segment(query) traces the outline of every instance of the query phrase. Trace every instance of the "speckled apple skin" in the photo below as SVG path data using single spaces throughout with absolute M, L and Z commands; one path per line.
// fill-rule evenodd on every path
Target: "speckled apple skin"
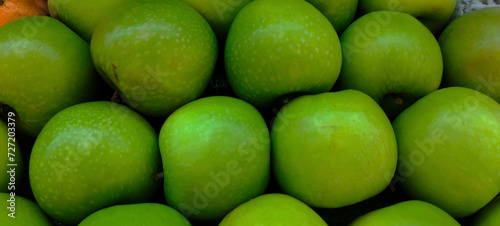
M 339 76 L 342 59 L 338 37 L 332 25 L 314 6 L 302 0 L 258 0 L 250 3 L 242 9 L 233 22 L 227 38 L 225 52 L 225 65 L 229 82 L 238 97 L 245 100 L 258 107 L 267 106 L 283 95 L 294 93 L 317 93 L 329 91 Z
M 227 215 L 219 225 L 220 226 L 242 226 L 265 225 L 281 226 L 296 225 L 304 225 L 327 226 L 326 222 L 312 209 L 302 202 L 288 195 L 276 193 L 266 194 L 253 199 L 237 207 Z
M 70 107 L 60 112 L 49 121 L 40 134 L 33 147 L 29 168 L 29 176 L 33 193 L 40 207 L 50 216 L 66 224 L 76 224 L 92 213 L 104 207 L 120 203 L 128 203 L 145 202 L 152 196 L 160 184 L 153 179 L 154 174 L 161 170 L 160 155 L 157 143 L 157 137 L 151 125 L 143 117 L 124 106 L 110 102 L 89 102 Z
M 168 206 L 156 203 L 141 203 L 137 204 L 118 205 L 99 210 L 86 218 L 78 226 L 96 226 L 119 225 L 158 225 L 181 226 L 192 226 L 184 216 L 174 209 Z
M 215 33 L 217 37 L 220 41 L 224 41 L 227 35 L 231 24 L 238 13 L 244 6 L 253 1 L 254 0 L 219 0 L 215 1 L 197 0 L 180 0 L 189 5 L 200 13 L 207 21 L 211 26 Z
M 403 188 L 411 197 L 432 203 L 457 218 L 468 216 L 476 212 L 494 198 L 500 191 L 500 105 L 489 97 L 477 91 L 461 87 L 451 87 L 436 91 L 422 98 L 396 118 L 393 125 L 397 138 L 400 164 L 397 171 Z
M 350 226 L 382 225 L 390 225 L 394 226 L 399 225 L 430 225 L 461 226 L 456 220 L 443 210 L 429 203 L 418 200 L 410 200 L 402 202 L 370 212 L 356 219 L 350 223 Z
M 40 208 L 37 204 L 32 201 L 20 196 L 16 195 L 15 198 L 15 219 L 7 215 L 12 212 L 6 208 L 10 203 L 5 201 L 11 198 L 10 194 L 6 193 L 0 193 L 0 200 L 3 200 L 4 206 L 0 212 L 0 225 L 17 226 L 35 225 L 44 226 L 48 226 L 53 225 L 52 221 Z
M 107 20 L 107 18 L 114 14 L 118 10 L 131 1 L 124 0 L 104 0 L 106 1 L 98 0 L 77 1 L 59 0 L 48 0 L 48 6 L 51 16 L 59 19 L 83 38 L 90 43 L 93 33 L 100 23 Z
M 355 21 L 345 30 L 340 39 L 342 47 L 343 59 L 342 69 L 338 84 L 341 89 L 354 89 L 359 90 L 367 94 L 379 103 L 390 118 L 394 118 L 407 107 L 423 96 L 438 89 L 441 82 L 443 71 L 443 62 L 440 48 L 436 39 L 430 31 L 414 17 L 405 13 L 384 11 L 377 11 L 365 15 Z M 401 99 L 401 103 L 392 99 L 392 95 L 396 95 Z
M 403 12 L 412 15 L 428 28 L 432 33 L 437 34 L 446 26 L 455 8 L 456 0 L 441 0 L 437 1 L 433 0 L 418 0 L 420 1 L 406 0 L 397 1 L 389 0 L 359 0 L 359 10 L 362 15 L 374 11 L 382 11 L 382 10 Z
M 193 9 L 185 4 L 176 0 L 165 1 L 159 0 L 146 0 L 130 4 L 106 22 L 102 23 L 96 30 L 92 38 L 91 45 L 92 58 L 98 71 L 110 85 L 118 89 L 129 106 L 144 114 L 154 116 L 166 116 L 182 105 L 199 97 L 207 85 L 214 69 L 217 56 L 217 40 L 209 25 L 202 16 Z
M 222 219 L 226 214 L 239 205 L 263 193 L 270 178 L 270 142 L 269 133 L 263 118 L 253 106 L 241 100 L 231 97 L 215 96 L 197 100 L 182 107 L 172 114 L 165 122 L 160 133 L 159 143 L 162 156 L 164 171 L 164 186 L 167 203 L 192 219 L 205 221 Z M 204 195 L 208 203 L 199 201 L 195 190 Z M 228 179 L 213 179 L 216 174 L 228 174 Z
M 272 158 L 273 168 L 278 183 L 284 192 L 293 196 L 311 206 L 323 208 L 337 208 L 353 204 L 369 198 L 379 193 L 387 187 L 395 172 L 397 160 L 397 153 L 395 136 L 388 118 L 374 100 L 360 91 L 351 90 L 336 92 L 302 96 L 293 100 L 282 108 L 278 114 L 272 128 Z
M 444 70 L 443 83 L 447 86 L 460 86 L 475 89 L 486 94 L 495 100 L 500 103 L 500 7 L 494 7 L 473 11 L 453 21 L 443 32 L 439 38 L 439 42 L 442 49 L 444 62 Z
M 90 100 L 94 93 L 93 88 L 99 79 L 92 63 L 88 44 L 62 23 L 55 19 L 49 17 L 33 16 L 17 20 L 0 27 L 0 103 L 8 105 L 16 111 L 18 115 L 16 129 L 24 134 L 35 137 L 51 117 L 61 110 L 75 104 Z
M 358 4 L 358 0 L 306 0 L 310 3 L 316 7 L 317 9 L 321 11 L 334 27 L 339 36 L 352 21 L 355 15 L 357 8 Z

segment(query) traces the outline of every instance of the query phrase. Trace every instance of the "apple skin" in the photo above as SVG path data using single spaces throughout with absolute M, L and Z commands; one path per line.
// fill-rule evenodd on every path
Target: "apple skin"
M 32 16 L 19 19 L 0 27 L 0 69 L 1 73 L 0 80 L 0 106 L 3 104 L 8 105 L 17 112 L 16 131 L 35 138 L 42 128 L 52 116 L 61 110 L 72 105 L 94 99 L 95 92 L 94 88 L 99 79 L 92 63 L 88 44 L 66 26 L 55 19 L 44 16 Z
M 353 20 L 356 13 L 358 4 L 358 0 L 306 0 L 313 5 L 319 10 L 320 10 L 325 17 L 329 20 L 334 27 L 336 31 L 339 35 L 344 31 Z
M 15 198 L 15 219 L 7 215 L 11 213 L 10 209 L 5 208 L 9 206 L 9 202 L 5 202 L 11 198 L 10 193 L 0 193 L 0 199 L 5 203 L 6 203 L 0 212 L 0 225 L 19 226 L 33 225 L 42 226 L 48 226 L 53 225 L 51 220 L 40 208 L 37 204 L 23 197 L 16 195 Z
M 461 86 L 477 90 L 486 94 L 500 103 L 500 7 L 493 7 L 473 11 L 460 17 L 447 26 L 439 38 L 439 42 L 442 49 L 444 64 L 444 70 L 443 83 L 447 86 Z
M 396 1 L 392 0 L 359 0 L 359 10 L 362 15 L 374 11 L 394 11 L 406 13 L 411 15 L 418 19 L 423 24 L 434 34 L 439 34 L 445 26 L 453 13 L 456 4 L 456 0 L 420 0 L 416 1 L 412 0 L 400 0 Z
M 165 122 L 161 129 L 159 143 L 162 156 L 164 173 L 164 189 L 167 203 L 189 218 L 200 221 L 220 220 L 235 207 L 263 193 L 267 186 L 270 176 L 270 141 L 268 129 L 260 113 L 251 105 L 236 98 L 220 96 L 214 96 L 197 100 L 187 104 L 175 111 Z
M 253 0 L 219 0 L 215 1 L 197 0 L 180 0 L 187 4 L 199 12 L 207 21 L 211 26 L 217 37 L 218 37 L 219 43 L 223 43 L 228 33 L 231 24 L 238 13 L 242 8 Z
M 123 99 L 129 106 L 146 115 L 162 117 L 166 116 L 182 105 L 199 97 L 207 86 L 214 69 L 217 56 L 217 40 L 209 25 L 202 16 L 193 9 L 180 1 L 145 0 L 129 4 L 111 18 L 96 29 L 91 42 L 92 57 L 97 70 L 110 86 L 119 90 Z
M 237 226 L 270 225 L 276 226 L 299 225 L 304 225 L 327 226 L 326 222 L 315 212 L 310 207 L 298 200 L 288 195 L 276 193 L 272 193 L 259 196 L 239 206 L 230 212 L 222 221 L 218 226 Z
M 191 226 L 188 220 L 181 214 L 172 208 L 168 206 L 156 203 L 141 203 L 137 204 L 118 205 L 105 208 L 98 211 L 85 218 L 78 226 L 111 225 L 161 225 L 167 223 L 172 226 Z
M 328 20 L 315 8 L 303 0 L 258 0 L 250 3 L 242 9 L 233 22 L 226 41 L 225 56 L 225 65 L 229 82 L 238 97 L 258 107 L 266 107 L 271 105 L 282 96 L 294 93 L 306 93 L 311 94 L 329 91 L 337 79 L 340 71 L 341 61 L 341 52 L 337 34 Z
M 443 68 L 442 56 L 438 42 L 429 30 L 413 17 L 404 13 L 384 11 L 377 11 L 365 15 L 354 22 L 346 29 L 340 39 L 343 53 L 343 62 L 341 74 L 337 85 L 341 89 L 355 89 L 364 92 L 378 102 L 391 119 L 395 118 L 398 114 L 417 100 L 429 93 L 438 89 L 442 78 Z
M 474 221 L 472 225 L 477 226 L 491 226 L 500 225 L 500 195 L 497 196 L 497 197 L 493 199 L 490 203 L 478 212 L 479 213 L 475 216 Z
M 32 191 L 40 207 L 51 217 L 63 223 L 71 225 L 76 224 L 92 213 L 102 208 L 115 204 L 144 202 L 149 200 L 160 184 L 152 177 L 161 170 L 160 154 L 158 148 L 156 133 L 150 124 L 137 113 L 122 105 L 110 102 L 99 101 L 79 104 L 65 109 L 54 116 L 43 129 L 34 144 L 29 165 L 29 175 Z
M 500 191 L 500 147 L 498 137 L 500 133 L 500 105 L 492 99 L 478 91 L 461 87 L 451 87 L 436 91 L 424 97 L 400 114 L 393 123 L 394 130 L 397 138 L 399 155 L 398 177 L 405 192 L 415 199 L 421 200 L 434 204 L 456 218 L 466 217 L 476 212 L 494 198 Z
M 443 210 L 429 203 L 417 200 L 411 200 L 402 202 L 383 208 L 373 211 L 362 216 L 350 223 L 350 226 L 367 226 L 371 225 L 375 226 L 380 225 L 395 226 L 404 225 L 423 226 L 434 225 L 461 226 L 456 220 Z
M 78 34 L 85 40 L 90 43 L 93 33 L 100 23 L 107 20 L 107 18 L 129 2 L 125 0 L 107 0 L 103 1 L 101 0 L 73 1 L 67 0 L 48 0 L 49 11 L 51 16 L 60 20 Z
M 353 204 L 369 198 L 383 191 L 392 179 L 396 168 L 397 158 L 396 139 L 389 120 L 380 107 L 369 96 L 359 91 L 351 90 L 336 92 L 301 96 L 288 103 L 279 111 L 272 128 L 272 161 L 274 173 L 278 183 L 284 192 L 293 196 L 313 207 L 328 208 L 337 208 Z
M 10 140 L 8 135 L 9 131 L 7 126 L 4 122 L 0 120 L 0 154 L 1 152 L 0 161 L 0 172 L 2 172 L 0 179 L 0 192 L 9 192 L 15 190 L 19 190 L 20 184 L 21 186 L 24 170 L 24 165 L 22 155 L 19 146 L 17 142 Z M 10 187 L 14 189 L 9 190 L 9 183 L 11 178 L 9 173 L 5 173 L 11 170 L 11 168 L 15 168 L 15 187 Z M 9 161 L 9 157 L 14 157 L 14 162 Z M 8 164 L 18 164 L 15 166 L 8 166 Z M 16 156 L 9 156 L 8 153 L 14 154 Z M 14 151 L 9 150 L 9 148 L 14 148 Z M 11 128 L 16 128 L 14 127 L 8 127 Z M 8 144 L 13 144 L 13 146 Z

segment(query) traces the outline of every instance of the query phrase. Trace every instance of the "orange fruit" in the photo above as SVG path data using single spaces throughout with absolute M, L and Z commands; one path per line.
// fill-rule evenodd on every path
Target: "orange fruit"
M 0 27 L 7 23 L 13 20 L 24 17 L 28 16 L 39 15 L 43 15 L 48 16 L 49 14 L 47 3 L 47 0 L 0 0 Z

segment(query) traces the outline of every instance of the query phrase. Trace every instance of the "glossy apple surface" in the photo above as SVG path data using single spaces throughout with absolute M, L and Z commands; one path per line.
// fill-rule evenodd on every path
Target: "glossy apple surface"
M 193 9 L 185 4 L 176 0 L 165 1 L 161 0 L 146 0 L 138 2 L 134 2 L 128 5 L 96 29 L 91 42 L 92 58 L 97 69 L 111 87 L 118 89 L 122 97 L 129 106 L 144 114 L 152 116 L 166 116 L 182 105 L 199 97 L 207 85 L 213 72 L 217 55 L 217 40 L 209 25 L 202 16 Z
M 478 91 L 461 87 L 451 87 L 436 91 L 422 98 L 398 116 L 393 125 L 397 137 L 399 157 L 398 176 L 401 180 L 401 186 L 411 197 L 431 203 L 446 211 L 452 216 L 457 218 L 469 216 L 477 211 L 493 199 L 500 191 L 500 145 L 498 145 L 500 130 L 500 105 L 492 99 Z
M 0 212 L 0 225 L 18 226 L 35 225 L 44 226 L 48 226 L 53 225 L 52 220 L 48 217 L 46 215 L 35 202 L 32 201 L 17 195 L 14 198 L 15 208 L 14 210 L 15 214 L 12 214 L 11 210 L 9 209 L 12 197 L 9 193 L 0 193 L 0 199 L 3 201 L 4 205 Z
M 343 32 L 352 21 L 355 15 L 357 8 L 358 4 L 358 0 L 306 0 L 313 5 L 325 15 L 325 16 L 331 23 L 334 27 L 336 31 L 339 35 Z
M 329 208 L 335 208 L 350 205 L 367 199 L 381 192 L 389 183 L 395 172 L 397 160 L 397 153 L 395 136 L 390 123 L 383 111 L 370 97 L 360 91 L 352 90 L 346 90 L 339 92 L 300 96 L 287 104 L 279 111 L 272 128 L 272 153 L 273 169 L 278 183 L 283 191 L 314 207 Z
M 325 226 L 327 225 L 323 219 L 307 205 L 292 197 L 287 195 L 276 193 L 266 194 L 253 199 L 237 207 L 226 216 L 219 225 L 222 226 L 241 226 L 264 225 L 273 225 L 277 226 L 282 225 L 306 225 Z
M 207 21 L 211 26 L 216 35 L 220 41 L 225 40 L 231 24 L 238 13 L 242 8 L 253 0 L 219 0 L 215 1 L 197 0 L 180 0 L 187 4 L 199 12 Z
M 93 33 L 99 24 L 103 21 L 107 21 L 107 18 L 114 14 L 118 10 L 129 2 L 125 0 L 104 0 L 106 1 L 98 0 L 77 1 L 61 0 L 48 0 L 48 5 L 51 16 L 60 20 L 73 30 L 89 43 L 90 43 Z
M 154 194 L 159 184 L 153 177 L 161 170 L 160 155 L 157 142 L 157 137 L 151 125 L 137 113 L 122 105 L 110 102 L 88 102 L 67 108 L 57 114 L 46 125 L 36 140 L 31 155 L 29 167 L 29 175 L 32 191 L 40 207 L 50 216 L 65 224 L 76 224 L 92 213 L 102 208 L 115 204 L 145 202 Z
M 264 1 L 252 1 L 245 6 L 236 17 L 230 29 L 226 43 L 225 54 L 225 66 L 230 84 L 237 96 L 258 107 L 264 107 L 270 105 L 284 95 L 295 93 L 319 93 L 329 91 L 337 79 L 340 71 L 341 61 L 341 50 L 335 30 L 326 18 L 312 5 L 302 0 L 274 0 Z
M 429 203 L 417 200 L 411 200 L 399 203 L 373 211 L 362 216 L 350 223 L 350 226 L 386 225 L 389 226 L 408 225 L 419 226 L 436 225 L 459 226 L 461 225 L 452 217 L 447 213 L 439 208 Z
M 36 137 L 42 128 L 52 116 L 61 110 L 72 105 L 93 99 L 94 89 L 98 80 L 91 58 L 88 44 L 62 23 L 50 17 L 32 16 L 17 20 L 0 27 L 0 105 L 8 105 L 16 111 L 17 117 L 16 127 L 19 132 L 29 136 Z
M 200 99 L 187 104 L 175 111 L 165 122 L 160 132 L 159 143 L 162 156 L 164 171 L 164 186 L 167 203 L 189 218 L 203 221 L 220 220 L 235 207 L 263 193 L 270 178 L 270 141 L 268 129 L 260 113 L 251 105 L 241 100 L 231 97 L 215 96 Z
M 384 10 L 401 12 L 409 14 L 415 17 L 429 29 L 432 33 L 437 34 L 446 26 L 448 21 L 453 13 L 456 4 L 456 0 L 421 0 L 417 1 L 411 0 L 400 0 L 396 1 L 392 0 L 359 0 L 359 9 L 362 14 L 374 11 L 380 11 Z
M 102 209 L 92 214 L 83 220 L 78 226 L 113 225 L 162 225 L 167 224 L 171 226 L 189 226 L 191 225 L 184 216 L 171 207 L 165 205 L 154 203 L 138 203 L 140 204 L 117 205 Z
M 486 94 L 500 103 L 500 7 L 494 7 L 474 11 L 460 17 L 447 26 L 439 38 L 439 42 L 442 49 L 444 62 L 444 72 L 443 83 L 448 86 L 461 86 L 477 90 Z
M 438 88 L 442 79 L 443 67 L 443 60 L 438 42 L 429 30 L 413 17 L 404 13 L 384 11 L 378 11 L 364 15 L 349 26 L 340 38 L 343 54 L 342 71 L 338 81 L 340 89 L 355 89 L 364 92 L 378 102 L 391 119 L 415 101 Z

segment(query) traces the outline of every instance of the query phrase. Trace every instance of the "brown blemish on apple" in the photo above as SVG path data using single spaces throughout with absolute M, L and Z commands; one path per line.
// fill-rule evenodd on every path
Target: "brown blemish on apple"
M 117 68 L 115 64 L 112 64 L 113 69 L 114 77 L 116 81 L 119 81 L 118 74 L 117 76 L 116 68 Z
M 153 175 L 154 180 L 157 181 L 163 178 L 164 176 L 163 172 L 159 172 L 161 173 L 157 173 Z

